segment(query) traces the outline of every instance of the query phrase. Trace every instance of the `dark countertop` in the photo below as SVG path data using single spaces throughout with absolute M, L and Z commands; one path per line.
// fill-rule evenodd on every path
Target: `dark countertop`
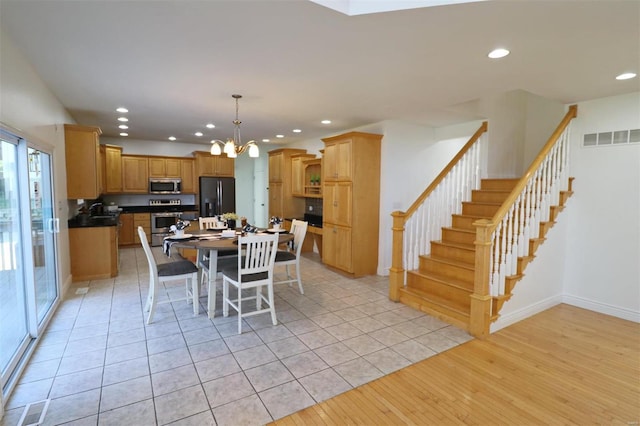
M 179 205 L 157 206 L 150 206 L 119 206 L 122 210 L 121 213 L 150 213 L 173 212 L 187 212 L 196 211 L 199 209 L 194 205 Z
M 94 217 L 89 216 L 88 219 L 82 218 L 78 216 L 68 220 L 68 228 L 78 228 L 95 227 L 99 227 L 118 226 L 119 222 L 117 214 L 109 217 L 104 216 Z

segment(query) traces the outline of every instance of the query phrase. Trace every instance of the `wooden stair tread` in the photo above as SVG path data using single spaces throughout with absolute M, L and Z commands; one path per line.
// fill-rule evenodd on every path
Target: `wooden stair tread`
M 451 226 L 452 227 L 442 227 L 443 230 L 448 230 L 460 232 L 474 234 L 475 236 L 475 230 L 472 230 L 464 228 L 459 228 Z
M 450 242 L 439 240 L 437 241 L 432 241 L 432 243 L 434 243 L 449 247 L 452 247 L 462 249 L 471 250 L 475 251 L 475 245 L 473 244 L 468 244 L 457 242 Z
M 437 305 L 452 311 L 460 315 L 468 318 L 470 314 L 468 310 L 458 305 L 451 303 L 451 301 L 445 298 L 436 295 L 432 295 L 417 289 L 405 288 L 400 290 L 415 296 L 417 296 L 432 304 L 433 305 Z
M 412 270 L 407 272 L 424 278 L 440 282 L 446 285 L 458 288 L 462 290 L 472 292 L 473 290 L 473 283 L 469 283 L 463 280 L 436 273 L 437 272 L 431 272 L 416 270 Z
M 426 259 L 430 259 L 435 262 L 451 266 L 458 267 L 466 269 L 473 271 L 475 269 L 474 265 L 464 262 L 457 261 L 449 258 L 434 257 L 430 255 L 422 255 L 420 256 Z

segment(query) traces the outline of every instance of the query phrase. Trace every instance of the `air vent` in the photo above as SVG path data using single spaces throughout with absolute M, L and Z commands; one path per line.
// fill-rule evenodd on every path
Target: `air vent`
M 583 146 L 586 147 L 609 146 L 614 145 L 623 145 L 627 144 L 640 143 L 640 129 L 633 129 L 629 130 L 623 130 L 606 132 L 596 133 L 584 134 L 583 139 Z
M 20 419 L 19 418 L 18 426 L 32 426 L 41 425 L 43 422 L 49 406 L 50 399 L 44 400 L 27 404 Z

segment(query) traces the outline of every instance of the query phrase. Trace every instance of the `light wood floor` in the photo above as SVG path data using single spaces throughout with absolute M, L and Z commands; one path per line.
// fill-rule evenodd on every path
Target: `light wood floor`
M 333 398 L 274 422 L 278 425 L 409 424 L 545 425 L 566 424 L 638 425 L 640 420 L 640 324 L 627 321 L 566 305 L 560 305 L 495 333 L 485 340 L 474 340 Z

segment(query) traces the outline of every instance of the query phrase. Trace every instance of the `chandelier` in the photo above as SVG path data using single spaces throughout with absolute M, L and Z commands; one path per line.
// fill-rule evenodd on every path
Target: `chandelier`
M 252 140 L 243 145 L 242 144 L 240 133 L 240 126 L 241 122 L 238 118 L 238 100 L 243 96 L 238 94 L 234 94 L 231 96 L 235 99 L 236 105 L 236 114 L 234 122 L 233 120 L 234 128 L 234 133 L 233 138 L 228 138 L 226 143 L 224 143 L 220 140 L 211 140 L 212 144 L 210 152 L 213 155 L 220 155 L 224 152 L 229 158 L 236 158 L 238 154 L 241 154 L 248 150 L 249 156 L 253 158 L 259 157 L 259 149 L 254 140 Z M 224 147 L 220 147 L 222 143 Z

